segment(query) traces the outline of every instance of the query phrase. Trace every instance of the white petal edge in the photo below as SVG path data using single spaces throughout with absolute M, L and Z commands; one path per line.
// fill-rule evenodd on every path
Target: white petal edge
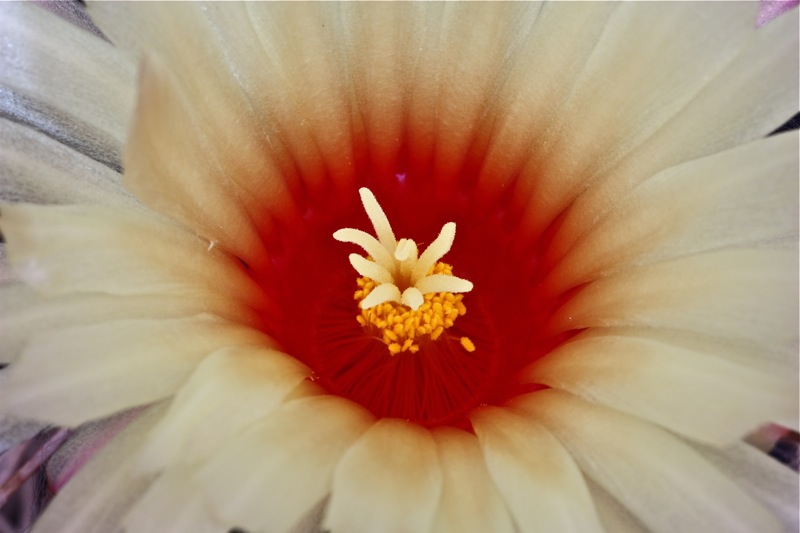
M 418 426 L 396 419 L 380 419 L 347 451 L 335 469 L 332 495 L 322 527 L 334 533 L 399 533 L 411 531 L 427 531 L 431 527 L 441 493 L 442 477 L 436 451 L 436 445 L 429 431 Z
M 431 531 L 438 533 L 512 533 L 516 531 L 513 521 L 504 501 L 490 477 L 476 436 L 453 428 L 438 428 L 433 431 L 433 436 L 436 442 L 443 477 L 442 494 Z
M 201 360 L 219 347 L 253 344 L 269 345 L 271 341 L 259 332 L 207 316 L 184 319 L 156 320 L 149 319 L 121 320 L 46 332 L 32 339 L 20 358 L 4 372 L 6 379 L 0 392 L 0 399 L 6 411 L 17 415 L 71 426 L 124 409 L 156 401 L 174 395 Z
M 573 393 L 591 402 L 601 404 L 644 419 L 695 440 L 721 446 L 736 441 L 766 420 L 780 420 L 797 416 L 797 390 L 796 379 L 728 360 L 722 345 L 717 353 L 697 351 L 642 334 L 634 335 L 612 329 L 591 329 L 561 346 L 529 367 L 524 373 L 523 381 L 544 384 Z
M 202 467 L 197 478 L 217 512 L 229 523 L 240 525 L 254 531 L 290 532 L 331 490 L 333 472 L 343 453 L 368 429 L 374 418 L 361 407 L 347 400 L 331 396 L 319 396 L 289 401 L 252 426 L 244 434 L 229 437 L 229 442 Z
M 514 408 L 520 409 L 549 429 L 569 451 L 584 473 L 607 491 L 655 533 L 673 533 L 677 531 L 724 531 L 732 533 L 781 532 L 781 525 L 773 515 L 679 438 L 655 426 L 607 408 L 585 402 L 569 394 L 551 389 L 522 396 L 513 403 Z
M 204 359 L 181 388 L 171 403 L 164 418 L 153 431 L 149 440 L 143 448 L 140 465 L 143 470 L 154 471 L 179 463 L 195 463 L 208 457 L 226 440 L 241 433 L 247 426 L 270 413 L 310 374 L 310 370 L 293 358 L 262 346 L 222 347 Z
M 480 443 L 489 473 L 508 506 L 520 532 L 525 533 L 551 532 L 570 533 L 603 533 L 603 529 L 580 471 L 566 450 L 543 426 L 529 418 L 502 408 L 492 407 L 476 410 L 470 418 Z
M 32 533 L 106 533 L 117 530 L 121 519 L 130 506 L 145 492 L 154 478 L 140 475 L 135 468 L 135 455 L 151 429 L 163 413 L 163 406 L 155 406 L 147 409 L 97 454 L 93 459 L 84 466 L 49 505 L 44 513 L 35 523 Z

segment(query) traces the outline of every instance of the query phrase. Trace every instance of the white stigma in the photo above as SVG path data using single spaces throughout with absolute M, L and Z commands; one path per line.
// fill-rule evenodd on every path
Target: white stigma
M 474 285 L 467 280 L 450 275 L 439 274 L 427 275 L 430 270 L 451 248 L 454 241 L 456 226 L 453 222 L 446 223 L 435 240 L 419 256 L 417 244 L 411 239 L 396 240 L 390 224 L 383 210 L 370 190 L 362 187 L 359 192 L 363 206 L 373 226 L 377 239 L 365 232 L 351 228 L 342 228 L 332 235 L 337 241 L 354 243 L 361 247 L 372 260 L 355 254 L 349 256 L 351 265 L 362 276 L 368 277 L 379 284 L 360 304 L 362 309 L 367 309 L 383 303 L 393 301 L 417 310 L 424 303 L 424 294 L 441 292 L 462 293 L 471 291 Z

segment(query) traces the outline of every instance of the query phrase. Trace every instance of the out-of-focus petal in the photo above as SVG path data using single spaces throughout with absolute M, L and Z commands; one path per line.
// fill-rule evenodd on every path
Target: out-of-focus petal
M 104 419 L 91 421 L 75 429 L 66 441 L 47 462 L 46 471 L 50 489 L 57 492 L 88 462 L 108 444 L 112 439 L 140 416 L 146 408 L 136 408 L 116 414 Z
M 556 531 L 566 533 L 603 532 L 588 490 L 579 469 L 565 448 L 540 424 L 516 413 L 500 408 L 484 408 L 474 413 L 471 419 L 480 443 L 490 475 L 509 508 L 520 531 L 525 532 Z
M 218 513 L 229 523 L 237 524 L 254 531 L 288 532 L 330 492 L 334 470 L 340 458 L 373 422 L 374 418 L 360 406 L 346 400 L 331 396 L 318 396 L 290 401 L 251 427 L 248 431 L 230 440 L 201 470 L 198 477 Z M 415 508 L 404 508 L 402 513 L 415 514 Z M 389 479 L 398 484 L 398 479 L 381 477 L 384 486 Z
M 767 373 L 756 366 L 745 365 L 727 359 L 721 346 L 718 354 L 699 351 L 635 331 L 608 329 L 592 329 L 577 338 L 562 345 L 552 353 L 533 364 L 525 373 L 525 379 L 568 391 L 590 401 L 608 406 L 658 424 L 692 439 L 721 446 L 739 439 L 765 420 L 780 420 L 797 415 L 797 387 L 782 376 Z
M 153 479 L 138 474 L 135 469 L 136 453 L 152 427 L 164 412 L 157 406 L 148 409 L 97 454 L 64 488 L 34 525 L 33 533 L 106 533 L 117 530 L 120 520 L 131 504 L 146 491 Z
M 515 531 L 514 523 L 504 501 L 498 492 L 486 468 L 483 454 L 475 436 L 453 428 L 440 428 L 432 432 L 437 445 L 443 480 L 442 493 L 431 532 L 440 533 L 511 533 Z
M 800 531 L 800 516 L 798 512 L 798 501 L 800 501 L 800 488 L 797 473 L 750 445 L 740 442 L 722 449 L 695 445 L 695 449 L 714 465 L 735 481 L 746 491 L 774 513 L 782 522 L 787 532 Z
M 37 129 L 80 152 L 119 171 L 123 144 L 133 103 L 135 66 L 121 51 L 99 38 L 30 3 L 11 2 L 0 5 L 0 114 Z
M 401 420 L 384 418 L 376 422 L 345 454 L 335 469 L 332 493 L 323 527 L 334 533 L 366 533 L 378 531 L 392 533 L 429 530 L 434 519 L 442 488 L 442 476 L 436 453 L 436 445 L 429 431 Z
M 4 178 L 0 182 L 0 200 L 17 202 L 19 201 L 48 204 L 75 203 L 92 203 L 119 206 L 134 206 L 139 202 L 122 187 L 120 174 L 104 165 L 35 130 L 5 119 L 0 119 L 0 172 Z
M 140 533 L 162 531 L 180 533 L 222 533 L 229 530 L 229 526 L 215 517 L 211 510 L 209 503 L 196 488 L 195 480 L 185 471 L 178 468 L 174 468 L 157 478 L 140 499 L 136 501 L 122 519 L 121 523 L 125 531 L 132 533 Z
M 613 410 L 584 402 L 569 394 L 551 389 L 526 395 L 515 401 L 513 406 L 523 410 L 550 430 L 569 451 L 584 473 L 606 490 L 655 533 L 681 531 L 724 531 L 732 533 L 780 532 L 782 528 L 776 518 L 683 441 L 664 430 Z
M 0 391 L 0 399 L 8 412 L 65 425 L 76 425 L 124 409 L 162 399 L 175 393 L 199 362 L 210 353 L 223 346 L 270 343 L 265 336 L 249 328 L 203 316 L 187 319 L 160 320 L 156 319 L 121 320 L 40 333 L 28 344 L 19 360 L 7 370 L 7 379 Z
M 761 26 L 776 18 L 782 14 L 790 10 L 798 5 L 798 0 L 759 0 L 759 11 L 756 23 L 757 26 Z

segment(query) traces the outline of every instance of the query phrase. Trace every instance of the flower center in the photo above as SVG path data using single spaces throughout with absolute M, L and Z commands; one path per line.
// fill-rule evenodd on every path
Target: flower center
M 419 256 L 416 243 L 411 239 L 396 240 L 389 221 L 373 194 L 365 187 L 359 191 L 365 210 L 377 235 L 377 240 L 368 234 L 353 228 L 340 229 L 332 235 L 339 241 L 355 243 L 363 248 L 370 256 L 349 255 L 350 263 L 362 277 L 357 280 L 358 288 L 354 296 L 362 310 L 357 320 L 367 331 L 379 334 L 392 356 L 407 351 L 414 353 L 419 351 L 421 340 L 437 341 L 445 330 L 453 326 L 456 319 L 466 313 L 462 295 L 453 294 L 472 291 L 472 282 L 454 276 L 450 265 L 437 261 L 452 248 L 456 226 L 452 222 L 445 224 L 436 240 Z M 475 351 L 474 343 L 467 337 L 462 337 L 460 342 L 467 351 Z
M 546 272 L 540 259 L 548 236 L 529 237 L 519 224 L 519 215 L 504 198 L 487 208 L 480 189 L 447 190 L 426 174 L 402 170 L 403 180 L 366 173 L 358 181 L 372 191 L 338 183 L 299 192 L 294 200 L 301 206 L 295 219 L 282 223 L 270 239 L 271 271 L 250 271 L 267 295 L 263 315 L 263 329 L 281 344 L 282 349 L 312 368 L 312 379 L 328 392 L 356 401 L 378 416 L 406 419 L 427 427 L 447 425 L 469 429 L 469 412 L 480 405 L 500 405 L 518 395 L 541 387 L 520 382 L 519 372 L 564 340 L 564 335 L 548 330 L 548 319 L 562 302 L 562 297 L 550 295 L 542 281 Z

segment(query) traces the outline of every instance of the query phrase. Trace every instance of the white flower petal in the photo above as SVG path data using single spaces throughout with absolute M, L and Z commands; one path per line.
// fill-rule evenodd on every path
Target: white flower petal
M 331 396 L 319 396 L 288 402 L 262 420 L 257 422 L 246 432 L 234 438 L 204 465 L 198 475 L 198 479 L 216 510 L 228 523 L 240 525 L 249 530 L 260 531 L 288 532 L 330 492 L 334 469 L 341 456 L 375 419 L 363 409 L 350 401 Z
M 3 3 L 0 8 L 0 83 L 5 91 L 17 93 L 15 98 L 0 98 L 0 108 L 15 102 L 22 107 L 6 109 L 4 115 L 22 113 L 17 118 L 102 163 L 114 167 L 119 165 L 121 148 L 127 133 L 128 123 L 134 100 L 135 65 L 122 52 L 101 39 L 32 4 L 22 3 Z
M 374 288 L 367 297 L 362 300 L 359 305 L 363 309 L 367 309 L 385 302 L 394 301 L 401 302 L 402 295 L 396 285 L 389 283 L 384 283 Z
M 416 264 L 412 270 L 411 277 L 412 284 L 416 284 L 417 281 L 426 276 L 430 269 L 438 261 L 449 251 L 453 244 L 456 231 L 456 225 L 451 222 L 445 223 L 436 239 L 430 244 L 420 256 Z
M 39 517 L 33 529 L 33 533 L 105 533 L 118 530 L 120 520 L 134 502 L 145 492 L 152 482 L 152 478 L 140 475 L 135 468 L 136 453 L 146 438 L 151 428 L 164 412 L 160 405 L 146 410 L 107 445 L 71 479 L 48 506 L 43 515 Z
M 489 476 L 477 438 L 473 435 L 451 428 L 438 428 L 432 432 L 437 446 L 443 477 L 442 494 L 431 531 L 438 533 L 515 533 L 514 523 L 504 502 Z
M 192 107 L 178 87 L 171 73 L 155 57 L 145 57 L 140 67 L 138 103 L 125 153 L 125 185 L 149 206 L 184 223 L 211 241 L 234 253 L 255 269 L 263 268 L 267 253 L 255 222 L 245 205 L 244 192 L 231 182 L 229 176 L 237 171 L 236 167 L 225 166 L 217 155 L 220 147 L 202 133 L 193 114 L 200 110 Z M 265 181 L 277 181 L 276 176 L 263 176 Z M 168 144 L 161 141 L 165 138 L 171 139 Z M 267 212 L 267 206 L 261 206 Z
M 576 533 L 603 532 L 586 485 L 577 466 L 559 442 L 540 424 L 516 413 L 500 408 L 484 408 L 472 414 L 471 419 L 480 443 L 490 475 L 509 508 L 520 531 L 525 532 L 572 532 Z
M 787 347 L 795 346 L 797 341 L 798 307 L 797 253 L 791 250 L 745 249 L 712 252 L 629 270 L 591 283 L 559 309 L 552 319 L 554 328 L 559 331 L 589 327 L 640 326 L 691 331 L 721 338 L 758 343 L 777 353 L 788 353 Z
M 780 32 L 771 27 L 769 33 L 754 29 L 755 6 L 707 3 L 701 6 L 648 3 L 622 3 L 616 7 L 589 57 L 574 70 L 579 73 L 569 91 L 560 90 L 555 97 L 542 99 L 555 122 L 544 119 L 535 126 L 535 146 L 529 162 L 523 169 L 515 201 L 526 210 L 523 223 L 535 233 L 543 230 L 557 214 L 573 203 L 563 225 L 584 228 L 614 204 L 608 199 L 616 198 L 663 168 L 732 147 L 744 141 L 763 137 L 797 111 L 797 42 L 796 21 L 782 21 Z M 528 62 L 524 67 L 539 79 L 547 79 L 547 74 Z M 729 110 L 733 101 L 743 112 L 732 126 Z M 659 19 L 657 31 L 647 20 Z M 557 37 L 548 47 L 559 48 Z
M 9 368 L 0 395 L 4 409 L 11 413 L 68 425 L 74 425 L 127 408 L 160 400 L 175 393 L 198 363 L 211 352 L 223 346 L 254 344 L 268 345 L 269 339 L 252 329 L 205 317 L 186 319 L 157 319 L 121 320 L 41 333 L 31 341 L 18 361 Z
M 293 198 L 271 196 L 269 186 L 284 185 L 309 193 L 329 179 L 338 184 L 352 186 L 355 179 L 353 152 L 364 138 L 353 139 L 352 97 L 347 71 L 343 66 L 337 41 L 340 33 L 336 4 L 227 4 L 223 5 L 186 3 L 154 6 L 127 5 L 123 6 L 90 5 L 89 11 L 95 21 L 114 43 L 133 51 L 152 50 L 167 61 L 188 98 L 203 109 L 202 116 L 196 117 L 204 131 L 226 133 L 215 140 L 224 148 L 219 155 L 226 163 L 243 169 L 243 174 L 229 177 L 253 195 L 252 207 L 268 205 L 275 210 L 285 209 Z M 280 181 L 264 180 L 264 174 L 242 166 L 241 146 L 247 155 L 243 162 L 251 163 L 261 157 L 270 175 L 282 177 Z
M 682 441 L 666 431 L 610 409 L 586 403 L 568 394 L 550 389 L 530 394 L 518 399 L 513 405 L 523 410 L 547 427 L 569 451 L 584 473 L 605 489 L 655 533 L 672 533 L 676 531 L 724 531 L 732 533 L 779 532 L 781 528 L 775 517 Z
M 620 503 L 604 489 L 590 480 L 586 480 L 592 499 L 603 527 L 607 533 L 650 533 L 648 529 Z
M 798 503 L 800 499 L 800 486 L 797 473 L 761 451 L 742 441 L 726 448 L 720 449 L 696 445 L 695 449 L 714 465 L 735 481 L 747 492 L 775 514 L 782 522 L 787 532 L 800 531 L 800 513 L 798 513 Z
M 436 177 L 436 187 L 443 191 L 463 177 L 464 162 L 471 149 L 486 142 L 486 136 L 493 126 L 484 119 L 494 120 L 501 109 L 495 105 L 497 94 L 508 80 L 518 48 L 535 33 L 537 16 L 543 4 L 537 2 L 479 3 L 437 3 L 403 6 L 408 15 L 400 18 L 402 25 L 392 21 L 392 14 L 377 4 L 369 8 L 385 18 L 379 31 L 363 30 L 362 46 L 373 54 L 357 63 L 358 73 L 363 76 L 363 86 L 356 88 L 375 109 L 385 105 L 389 118 L 400 127 L 405 126 L 406 137 L 399 136 L 398 140 L 407 142 L 412 173 L 417 167 Z M 400 101 L 385 101 L 377 81 L 383 81 L 386 87 L 405 86 L 409 95 L 399 91 L 393 96 Z M 376 113 L 369 115 L 370 123 L 385 120 L 383 115 Z M 375 70 L 392 74 L 376 80 L 371 73 Z M 383 59 L 382 54 L 397 57 L 392 63 Z M 408 102 L 408 112 L 403 114 L 403 96 Z M 383 35 L 391 35 L 389 42 L 384 42 Z
M 426 531 L 431 527 L 441 493 L 442 477 L 436 453 L 436 445 L 429 431 L 401 420 L 384 418 L 376 422 L 344 455 L 335 470 L 332 494 L 323 527 L 334 533 L 369 533 L 373 532 L 392 533 Z
M 196 489 L 196 482 L 186 471 L 174 468 L 157 478 L 142 497 L 136 501 L 122 519 L 121 524 L 127 531 L 133 533 L 162 531 L 194 533 L 220 533 L 228 530 L 229 526 L 215 518 L 210 512 L 210 505 Z
M 614 207 L 608 198 L 619 198 L 637 184 L 663 169 L 679 163 L 722 151 L 745 142 L 763 137 L 781 125 L 797 111 L 798 79 L 798 10 L 786 14 L 766 27 L 757 29 L 752 28 L 752 14 L 742 18 L 733 29 L 739 28 L 748 34 L 745 46 L 725 68 L 712 78 L 702 74 L 695 74 L 706 86 L 673 118 L 587 192 L 576 199 L 562 225 L 563 231 L 573 234 L 575 229 L 586 226 Z M 710 44 L 706 20 L 696 17 L 701 29 L 700 39 Z M 716 4 L 720 11 L 718 20 L 724 22 L 727 17 L 723 12 L 733 12 L 731 4 Z M 682 59 L 687 60 L 708 46 L 700 46 Z M 741 4 L 740 9 L 753 11 L 752 5 Z M 728 47 L 729 42 L 721 38 L 718 45 Z M 733 107 L 741 111 L 732 115 L 729 110 Z
M 458 293 L 468 292 L 472 290 L 473 284 L 467 280 L 450 275 L 434 274 L 420 279 L 415 285 L 418 290 L 423 294 L 443 292 Z
M 628 266 L 683 256 L 725 247 L 739 247 L 796 241 L 797 230 L 798 162 L 797 154 L 798 136 L 796 132 L 775 136 L 665 170 L 639 186 L 628 196 L 615 199 L 615 207 L 605 218 L 583 228 L 572 228 L 584 233 L 572 247 L 567 249 L 577 238 L 563 231 L 553 240 L 554 246 L 547 253 L 548 261 L 557 265 L 544 283 L 552 292 L 560 292 L 614 270 Z
M 70 206 L 48 207 L 28 205 L 5 205 L 0 216 L 0 227 L 6 238 L 9 260 L 26 282 L 49 294 L 66 294 L 78 292 L 100 292 L 119 295 L 161 294 L 232 299 L 235 294 L 239 306 L 249 305 L 256 309 L 265 302 L 260 290 L 236 260 L 218 250 L 209 250 L 207 242 L 155 217 L 135 211 L 93 206 Z
M 90 203 L 123 206 L 135 206 L 139 202 L 122 187 L 120 174 L 106 166 L 37 131 L 8 120 L 0 119 L 0 171 L 4 179 L 0 182 L 0 198 L 5 201 L 20 201 L 49 204 L 64 203 Z
M 183 462 L 192 463 L 211 455 L 221 442 L 239 433 L 250 424 L 273 410 L 310 374 L 310 370 L 293 358 L 261 346 L 241 346 L 236 348 L 222 348 L 203 360 L 173 400 L 165 417 L 155 429 L 143 451 L 141 462 L 142 467 L 149 470 L 165 468 L 169 465 Z
M 356 254 L 349 254 L 349 260 L 354 269 L 358 272 L 359 275 L 367 277 L 378 283 L 393 283 L 393 278 L 391 274 L 386 268 L 379 264 Z
M 797 380 L 765 372 L 761 369 L 728 361 L 722 347 L 719 353 L 698 351 L 643 334 L 635 335 L 612 330 L 591 330 L 561 346 L 529 367 L 522 379 L 571 392 L 593 402 L 602 404 L 660 425 L 695 440 L 721 445 L 735 441 L 766 420 L 774 420 L 797 416 Z
M 189 317 L 205 312 L 242 324 L 260 325 L 260 320 L 252 309 L 225 298 L 208 295 L 183 296 L 175 295 L 150 295 L 120 296 L 97 293 L 78 294 L 43 299 L 26 285 L 17 284 L 0 287 L 0 337 L 3 349 L 0 357 L 3 362 L 11 362 L 19 356 L 28 340 L 43 331 L 51 331 L 71 326 L 87 325 L 112 320 L 148 318 L 152 319 Z

